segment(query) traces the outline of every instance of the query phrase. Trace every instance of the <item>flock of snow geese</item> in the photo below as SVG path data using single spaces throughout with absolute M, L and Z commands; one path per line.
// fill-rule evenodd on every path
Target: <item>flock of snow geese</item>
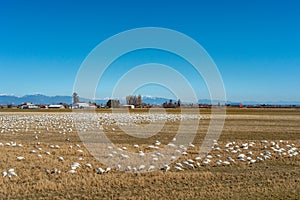
M 124 171 L 129 173 L 148 172 L 157 170 L 170 171 L 175 171 L 196 170 L 203 167 L 210 167 L 240 165 L 253 165 L 253 164 L 279 158 L 290 158 L 299 156 L 300 152 L 299 145 L 290 142 L 286 140 L 270 141 L 266 140 L 254 141 L 242 141 L 220 142 L 214 139 L 210 153 L 203 157 L 199 157 L 199 147 L 193 143 L 183 144 L 178 144 L 178 139 L 174 138 L 166 144 L 158 140 L 151 144 L 125 144 L 121 147 L 108 145 L 103 150 L 103 158 L 106 162 L 112 164 L 105 167 L 86 162 L 85 156 L 89 155 L 88 150 L 84 148 L 79 144 L 72 143 L 71 136 L 76 134 L 75 128 L 78 131 L 84 131 L 88 129 L 92 126 L 103 130 L 108 130 L 113 134 L 116 130 L 116 126 L 129 126 L 136 125 L 140 123 L 149 123 L 162 120 L 172 122 L 180 120 L 207 119 L 207 116 L 195 115 L 191 114 L 187 115 L 179 114 L 134 114 L 126 115 L 121 113 L 117 114 L 110 113 L 100 114 L 93 114 L 94 118 L 97 119 L 97 123 L 93 124 L 83 120 L 79 127 L 73 124 L 78 114 L 70 113 L 58 113 L 54 114 L 48 113 L 46 114 L 5 114 L 0 115 L 0 134 L 5 134 L 8 139 L 10 134 L 15 135 L 21 134 L 33 138 L 29 141 L 0 141 L 0 151 L 9 153 L 12 148 L 25 148 L 29 151 L 18 151 L 21 155 L 17 155 L 14 159 L 19 162 L 24 162 L 28 158 L 31 162 L 35 162 L 35 159 L 41 159 L 46 156 L 54 161 L 58 163 L 68 163 L 69 167 L 62 170 L 60 169 L 61 165 L 52 169 L 48 168 L 43 169 L 45 174 L 49 175 L 66 173 L 71 174 L 79 173 L 80 169 L 84 168 L 91 169 L 92 173 L 103 174 L 115 171 Z M 23 169 L 10 166 L 5 169 L 1 169 L 3 178 L 12 178 L 18 176 L 18 171 Z M 51 137 L 51 134 L 58 134 L 62 139 L 59 144 L 51 144 L 39 140 L 44 137 Z M 70 159 L 66 153 L 73 150 L 78 157 Z M 80 117 L 82 121 L 88 114 L 81 114 Z M 71 162 L 64 162 L 67 160 Z

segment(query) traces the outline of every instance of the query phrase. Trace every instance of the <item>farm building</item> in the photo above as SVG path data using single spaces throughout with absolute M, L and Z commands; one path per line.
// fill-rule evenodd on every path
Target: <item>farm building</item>
M 51 109 L 65 109 L 65 106 L 64 105 L 56 104 L 52 104 L 54 105 L 49 105 L 48 108 Z
M 106 105 L 108 108 L 119 108 L 120 106 L 120 101 L 118 100 L 111 99 L 109 100 L 108 101 Z
M 71 105 L 71 108 L 74 109 L 93 109 L 97 107 L 94 105 L 92 105 L 88 103 L 75 103 Z
M 135 107 L 134 105 L 122 105 L 122 107 L 132 109 L 136 108 Z
M 23 106 L 22 104 L 20 108 L 23 109 L 38 109 L 39 107 L 38 106 L 31 103 L 24 103 Z

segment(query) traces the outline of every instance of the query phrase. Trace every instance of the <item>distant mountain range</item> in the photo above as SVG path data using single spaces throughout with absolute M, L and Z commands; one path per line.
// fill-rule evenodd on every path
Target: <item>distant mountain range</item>
M 47 105 L 52 104 L 57 104 L 62 103 L 71 104 L 72 102 L 72 96 L 48 96 L 40 94 L 37 94 L 33 95 L 27 95 L 20 97 L 12 95 L 0 95 L 0 105 L 9 105 L 7 104 L 19 105 L 26 102 L 30 103 L 39 104 L 43 104 Z M 237 102 L 227 101 L 227 102 L 215 100 L 203 99 L 201 99 L 197 101 L 200 104 L 225 104 L 239 104 L 241 103 L 245 105 L 256 105 L 260 104 L 277 105 L 300 105 L 300 101 L 286 102 L 287 101 L 269 102 L 247 101 L 241 102 Z M 153 97 L 145 96 L 141 98 L 143 102 L 149 104 L 155 104 L 160 105 L 164 103 L 165 102 L 169 102 L 170 99 L 161 97 Z M 101 99 L 93 100 L 84 98 L 80 98 L 80 101 L 85 102 L 95 102 L 98 104 L 106 104 L 107 100 L 108 99 Z M 125 103 L 125 99 L 120 99 L 121 103 Z M 172 101 L 174 102 L 178 101 L 173 99 Z M 187 102 L 182 102 L 185 103 L 189 103 Z
M 65 103 L 69 104 L 72 103 L 72 97 L 70 96 L 49 96 L 38 94 L 34 95 L 27 95 L 20 97 L 15 96 L 11 95 L 0 95 L 0 105 L 6 105 L 8 104 L 19 105 L 26 102 L 30 103 L 39 104 L 50 104 Z

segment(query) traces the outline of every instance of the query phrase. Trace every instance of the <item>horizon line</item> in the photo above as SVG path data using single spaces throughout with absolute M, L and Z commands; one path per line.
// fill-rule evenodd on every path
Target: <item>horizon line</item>
M 225 103 L 231 102 L 232 103 L 251 103 L 264 104 L 281 103 L 285 104 L 292 103 L 300 104 L 300 100 L 276 100 L 278 101 L 266 100 L 262 101 L 258 100 L 234 100 L 226 99 Z M 2 93 L 1 95 L 0 93 L 0 97 L 6 96 L 13 97 L 22 98 L 28 96 L 35 96 L 39 95 L 49 97 L 72 97 L 72 95 L 48 95 L 39 93 L 31 94 L 26 94 L 22 96 L 20 96 L 13 94 Z M 91 98 L 81 97 L 79 95 L 79 98 L 91 100 L 96 101 L 114 99 L 121 100 L 126 98 L 127 97 L 112 98 L 108 97 L 98 98 L 89 99 Z M 183 103 L 198 103 L 202 100 L 214 102 L 220 101 L 220 103 L 224 103 L 224 101 L 223 100 L 213 99 L 204 98 L 202 99 L 198 99 L 197 102 L 187 102 L 183 101 Z M 141 95 L 143 99 L 144 97 L 149 98 L 160 98 L 165 99 L 174 100 L 176 99 L 166 97 L 158 96 L 145 95 Z

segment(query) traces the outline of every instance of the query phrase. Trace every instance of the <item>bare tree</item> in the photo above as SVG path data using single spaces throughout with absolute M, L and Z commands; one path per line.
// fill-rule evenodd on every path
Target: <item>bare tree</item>
M 126 97 L 126 102 L 128 105 L 141 106 L 142 106 L 142 96 L 140 95 L 136 96 L 132 95 Z

